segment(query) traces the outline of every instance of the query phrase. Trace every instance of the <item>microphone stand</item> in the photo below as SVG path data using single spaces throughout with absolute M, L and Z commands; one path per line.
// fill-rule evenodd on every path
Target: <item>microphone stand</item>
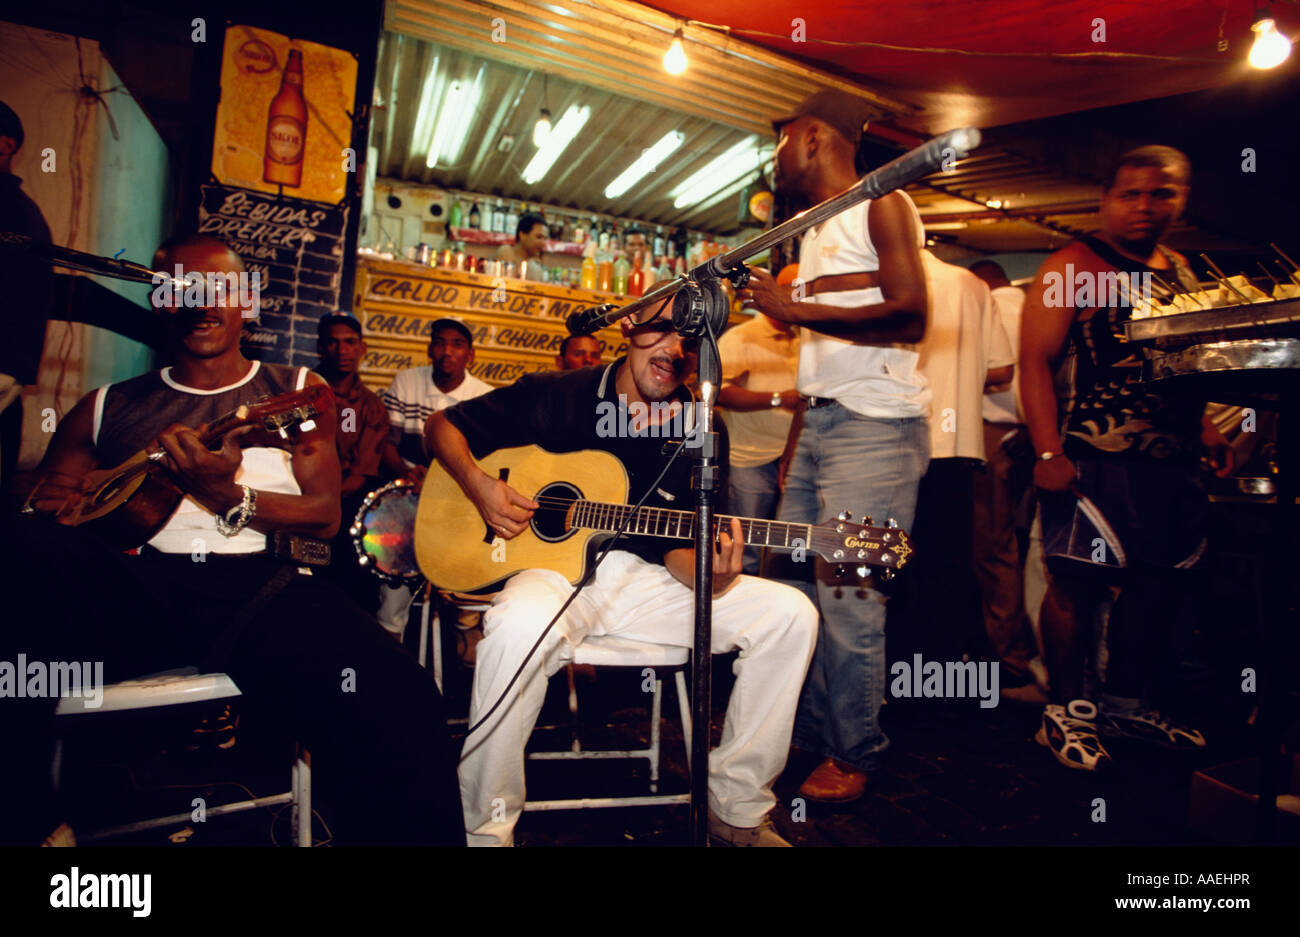
M 577 334 L 593 331 L 672 296 L 674 329 L 684 337 L 699 339 L 700 400 L 695 409 L 695 427 L 687 446 L 696 462 L 691 478 L 696 491 L 694 530 L 695 562 L 695 636 L 692 663 L 692 730 L 690 744 L 690 825 L 692 846 L 707 845 L 707 791 L 711 704 L 711 652 L 714 519 L 713 502 L 718 479 L 717 444 L 713 410 L 722 377 L 715 337 L 727 322 L 728 303 L 720 281 L 726 277 L 738 290 L 748 284 L 749 272 L 742 262 L 864 201 L 885 195 L 931 173 L 946 170 L 980 144 L 980 132 L 973 128 L 961 128 L 936 137 L 866 175 L 843 192 L 807 210 L 743 244 L 696 267 L 683 276 L 659 287 L 620 309 L 607 305 L 569 316 L 569 329 Z

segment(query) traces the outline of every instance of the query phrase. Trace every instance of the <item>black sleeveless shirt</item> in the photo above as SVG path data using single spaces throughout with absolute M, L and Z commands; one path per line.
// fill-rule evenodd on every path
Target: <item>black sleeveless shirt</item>
M 173 381 L 168 367 L 99 389 L 95 400 L 94 441 L 96 454 L 101 465 L 110 466 L 120 463 L 148 445 L 166 428 L 177 422 L 196 428 L 200 423 L 214 421 L 241 405 L 265 396 L 274 396 L 297 389 L 305 379 L 305 369 L 254 361 L 250 374 L 239 382 L 213 392 L 198 391 Z M 259 434 L 259 444 L 274 445 L 277 438 L 268 434 Z
M 1193 461 L 1200 456 L 1200 420 L 1203 402 L 1155 391 L 1142 381 L 1143 351 L 1125 341 L 1123 324 L 1132 317 L 1132 307 L 1125 297 L 1110 291 L 1103 304 L 1076 304 L 1065 356 L 1057 374 L 1058 394 L 1062 401 L 1062 427 L 1065 453 L 1071 458 L 1126 458 Z M 1097 237 L 1084 237 L 1078 241 L 1117 271 L 1133 275 L 1151 273 L 1168 280 L 1171 270 L 1160 270 L 1124 257 Z M 1194 275 L 1177 256 L 1161 248 L 1181 284 L 1191 290 L 1198 289 Z M 1153 280 L 1151 288 L 1153 302 L 1167 302 L 1169 293 Z M 1088 320 L 1078 318 L 1080 311 L 1094 309 Z

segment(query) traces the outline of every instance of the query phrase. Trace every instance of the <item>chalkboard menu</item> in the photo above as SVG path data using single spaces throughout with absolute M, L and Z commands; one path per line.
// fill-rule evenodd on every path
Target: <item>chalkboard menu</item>
M 260 319 L 244 329 L 243 352 L 249 358 L 273 363 L 315 366 L 316 362 L 316 326 L 321 316 L 338 309 L 349 203 L 333 206 L 211 183 L 202 186 L 198 232 L 214 235 L 229 243 L 241 256 L 251 276 L 255 270 L 261 277 Z

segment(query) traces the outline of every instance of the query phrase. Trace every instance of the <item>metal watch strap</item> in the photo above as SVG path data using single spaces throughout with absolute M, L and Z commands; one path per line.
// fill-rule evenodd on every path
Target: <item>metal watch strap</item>
M 224 516 L 216 516 L 216 530 L 222 535 L 228 538 L 234 537 L 249 524 L 253 518 L 256 508 L 256 491 L 247 485 L 240 485 L 243 495 L 241 502 L 228 510 Z

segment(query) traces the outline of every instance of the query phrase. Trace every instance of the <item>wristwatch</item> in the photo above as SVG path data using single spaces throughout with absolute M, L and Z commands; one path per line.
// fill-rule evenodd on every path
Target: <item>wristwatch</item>
M 1042 461 L 1046 462 L 1063 455 L 1063 453 L 1058 451 L 1045 451 L 1039 454 L 1038 458 Z
M 778 392 L 773 392 L 771 399 L 771 407 L 776 408 L 780 406 L 782 401 L 781 394 Z
M 245 485 L 240 485 L 243 495 L 241 502 L 228 510 L 225 515 L 216 517 L 216 528 L 221 535 L 228 538 L 234 537 L 250 523 L 255 513 L 257 496 L 255 490 Z

